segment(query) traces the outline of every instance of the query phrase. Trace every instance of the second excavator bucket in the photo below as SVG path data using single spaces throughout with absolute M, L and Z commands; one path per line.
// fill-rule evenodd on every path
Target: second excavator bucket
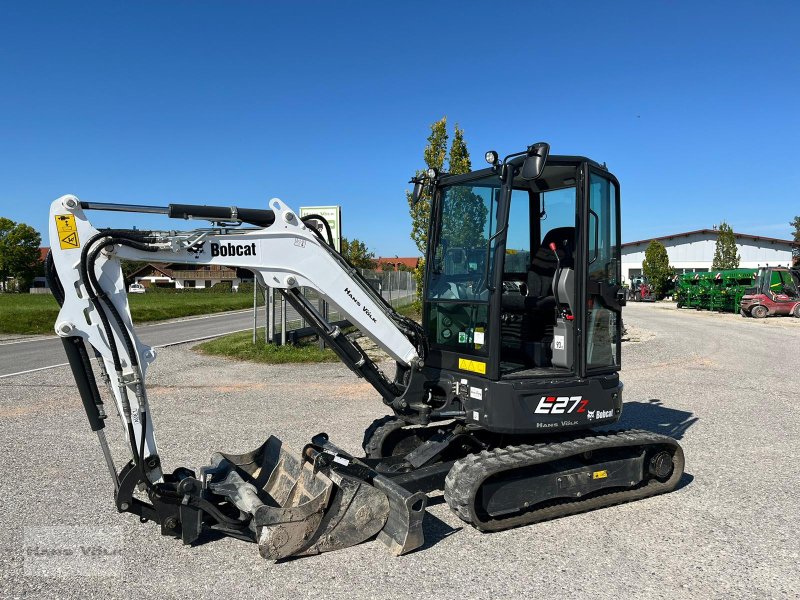
M 375 482 L 368 483 L 375 475 L 365 467 L 352 464 L 352 459 L 306 450 L 302 456 L 288 451 L 279 439 L 272 436 L 254 451 L 239 455 L 220 453 L 212 455 L 211 466 L 201 469 L 207 488 L 211 493 L 225 498 L 250 518 L 249 530 L 263 558 L 277 560 L 293 556 L 309 555 L 343 548 L 360 543 L 376 535 L 390 522 L 393 526 L 404 516 L 389 515 L 395 504 Z M 386 540 L 396 554 L 413 549 L 407 547 L 400 551 Z M 312 460 L 313 454 L 326 460 Z

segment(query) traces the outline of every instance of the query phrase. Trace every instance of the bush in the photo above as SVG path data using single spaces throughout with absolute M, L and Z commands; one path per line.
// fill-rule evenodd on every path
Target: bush
M 247 294 L 252 296 L 253 292 L 254 284 L 249 282 L 244 283 L 240 283 L 236 291 L 241 294 Z
M 228 292 L 232 291 L 232 282 L 219 282 L 208 288 L 203 289 L 209 289 L 216 292 Z

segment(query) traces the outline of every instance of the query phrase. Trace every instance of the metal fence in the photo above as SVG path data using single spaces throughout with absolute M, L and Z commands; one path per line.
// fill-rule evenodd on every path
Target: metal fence
M 264 331 L 261 335 L 275 343 L 283 344 L 288 341 L 295 342 L 300 338 L 314 333 L 306 322 L 283 298 L 275 289 L 256 286 L 254 293 L 253 336 L 254 343 L 260 329 Z M 411 272 L 395 271 L 379 271 L 358 269 L 365 280 L 395 309 L 410 305 L 416 298 L 416 282 Z M 344 326 L 348 325 L 345 314 L 336 307 L 323 302 L 315 290 L 308 288 L 301 288 L 302 294 L 332 323 Z M 261 294 L 264 301 L 263 306 L 257 306 L 256 297 Z

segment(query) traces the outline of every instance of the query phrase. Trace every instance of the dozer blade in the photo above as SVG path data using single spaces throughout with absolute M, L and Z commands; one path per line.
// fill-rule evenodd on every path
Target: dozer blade
M 279 439 L 272 436 L 255 451 L 239 455 L 216 453 L 212 456 L 211 466 L 202 469 L 208 491 L 231 502 L 243 513 L 250 516 L 249 528 L 262 556 L 274 560 L 295 556 L 310 555 L 348 547 L 362 542 L 378 534 L 389 521 L 395 530 L 397 518 L 390 515 L 395 503 L 390 501 L 390 495 L 371 479 L 372 473 L 351 463 L 353 459 L 338 457 L 325 451 L 326 460 L 312 460 L 312 452 L 303 456 L 288 451 Z M 403 537 L 402 532 L 392 538 Z
M 424 544 L 423 520 L 428 497 L 422 492 L 412 493 L 385 476 L 378 473 L 356 458 L 349 455 L 329 441 L 325 434 L 319 434 L 312 439 L 312 444 L 340 461 L 347 462 L 347 466 L 337 467 L 334 461 L 334 470 L 346 470 L 359 472 L 371 482 L 372 486 L 385 494 L 389 504 L 388 518 L 377 537 L 394 555 L 400 555 L 413 551 Z

